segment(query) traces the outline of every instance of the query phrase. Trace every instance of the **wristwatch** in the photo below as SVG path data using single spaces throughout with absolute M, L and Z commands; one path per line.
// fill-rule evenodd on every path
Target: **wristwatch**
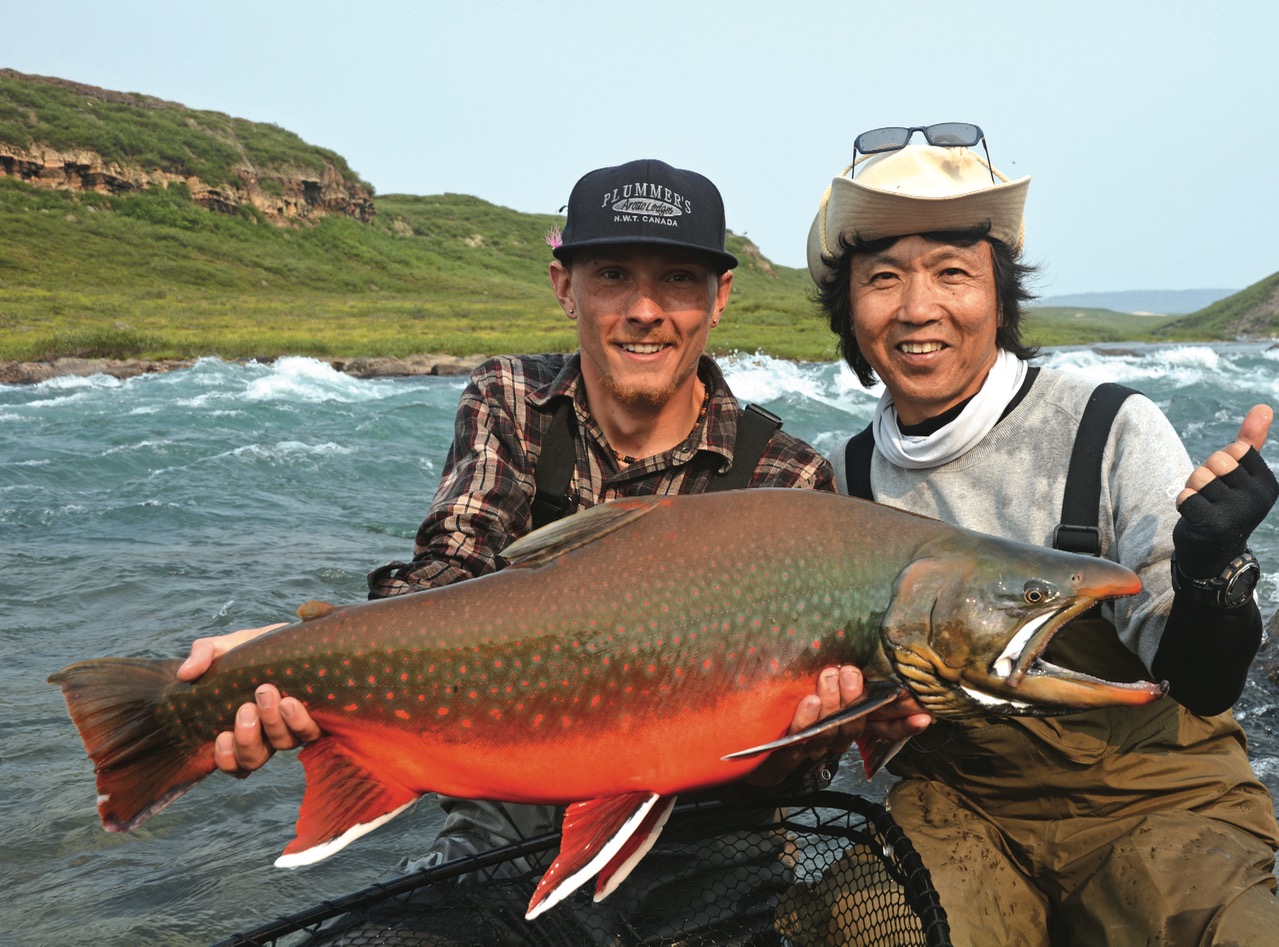
M 1179 594 L 1183 594 L 1198 602 L 1228 609 L 1236 608 L 1246 603 L 1251 597 L 1259 578 L 1260 570 L 1258 561 L 1248 548 L 1243 553 L 1231 560 L 1218 576 L 1208 579 L 1196 579 L 1186 576 L 1179 567 L 1174 553 L 1171 560 L 1173 587 Z

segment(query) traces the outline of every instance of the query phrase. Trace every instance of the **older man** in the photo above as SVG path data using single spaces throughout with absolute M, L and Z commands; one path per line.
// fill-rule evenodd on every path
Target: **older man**
M 1053 661 L 1113 679 L 1166 678 L 1173 698 L 1141 709 L 1101 709 L 1056 718 L 936 723 L 908 743 L 889 768 L 901 778 L 890 793 L 891 809 L 933 873 L 957 945 L 1273 944 L 1279 935 L 1273 856 L 1279 840 L 1271 799 L 1249 767 L 1243 734 L 1230 713 L 1262 635 L 1259 610 L 1251 593 L 1259 570 L 1245 543 L 1275 501 L 1279 488 L 1260 454 L 1273 413 L 1263 405 L 1250 411 L 1235 441 L 1196 469 L 1164 415 L 1146 397 L 1124 399 L 1087 472 L 1101 481 L 1092 517 L 1068 535 L 1097 541 L 1093 551 L 1132 567 L 1144 581 L 1141 594 L 1103 606 L 1099 619 L 1072 624 L 1054 647 Z M 867 387 L 878 377 L 886 388 L 871 426 L 833 456 L 839 489 L 978 530 L 1036 544 L 1052 545 L 1067 493 L 1072 446 L 1095 387 L 1081 378 L 1032 365 L 1020 328 L 1028 267 L 1020 262 L 1027 179 L 1008 181 L 973 149 L 986 139 L 975 125 L 949 123 L 925 128 L 880 128 L 858 137 L 854 153 L 868 154 L 831 182 L 809 234 L 808 265 L 845 358 Z M 918 706 L 901 701 L 901 719 L 922 723 Z
M 497 357 L 477 368 L 461 397 L 454 438 L 438 490 L 417 536 L 412 562 L 387 564 L 370 575 L 371 598 L 435 587 L 494 571 L 501 551 L 515 539 L 558 516 L 620 497 L 751 487 L 834 489 L 830 467 L 822 457 L 757 412 L 742 411 L 714 361 L 705 355 L 709 334 L 725 313 L 737 259 L 725 250 L 725 217 L 720 193 L 706 177 L 653 159 L 590 171 L 572 189 L 562 240 L 555 243 L 549 276 L 558 302 L 577 327 L 579 353 Z M 264 764 L 272 752 L 315 739 L 321 734 L 300 702 L 267 684 L 237 714 L 234 730 L 219 735 L 215 749 L 216 764 L 225 772 L 242 776 Z M 433 860 L 472 852 L 559 828 L 554 808 L 442 799 L 449 819 L 432 852 Z M 853 736 L 848 728 L 799 749 L 776 752 L 750 779 L 759 787 L 806 779 L 815 762 L 847 748 Z M 792 731 L 855 701 L 862 689 L 856 667 L 826 669 L 796 711 Z M 193 680 L 206 670 L 213 656 L 267 629 L 251 629 L 195 642 L 179 676 Z

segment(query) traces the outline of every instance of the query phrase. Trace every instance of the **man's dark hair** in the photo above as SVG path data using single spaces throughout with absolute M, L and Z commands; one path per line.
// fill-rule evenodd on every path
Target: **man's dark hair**
M 987 235 L 989 226 L 970 231 L 929 233 L 920 235 L 931 241 L 969 247 L 984 239 L 991 245 L 998 312 L 996 346 L 1024 359 L 1034 358 L 1039 349 L 1023 342 L 1021 335 L 1022 305 L 1035 296 L 1025 286 L 1036 267 L 1020 262 L 1016 252 L 1004 242 Z M 840 235 L 838 255 L 823 256 L 823 262 L 834 271 L 818 287 L 817 301 L 828 317 L 830 328 L 839 338 L 839 353 L 854 371 L 863 386 L 870 387 L 876 382 L 875 372 L 857 345 L 854 331 L 850 290 L 852 262 L 856 254 L 882 252 L 902 238 L 894 237 L 865 242 Z

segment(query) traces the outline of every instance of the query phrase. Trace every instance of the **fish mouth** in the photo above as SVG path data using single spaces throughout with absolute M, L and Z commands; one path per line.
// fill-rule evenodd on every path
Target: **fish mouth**
M 1154 683 L 1149 681 L 1119 682 L 1107 680 L 1053 664 L 1043 658 L 1043 653 L 1054 636 L 1072 620 L 1092 607 L 1096 601 L 1084 600 L 1029 620 L 1016 632 L 989 668 L 988 679 L 992 687 L 986 688 L 975 682 L 961 682 L 957 687 L 970 701 L 982 707 L 1008 714 L 1042 715 L 1098 706 L 1128 706 L 1143 705 L 1164 696 L 1168 690 L 1167 682 Z

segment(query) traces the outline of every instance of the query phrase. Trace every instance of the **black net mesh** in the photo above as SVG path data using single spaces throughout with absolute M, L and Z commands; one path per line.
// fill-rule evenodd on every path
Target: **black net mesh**
M 656 845 L 618 889 L 601 903 L 593 903 L 591 884 L 531 922 L 523 918 L 533 887 L 558 848 L 558 836 L 547 836 L 400 877 L 227 940 L 218 945 L 306 945 L 310 947 L 362 947 L 366 945 L 482 947 L 497 945 L 688 945 L 776 945 L 800 947 L 811 945 L 949 945 L 946 917 L 927 872 L 905 835 L 880 805 L 841 791 L 808 795 L 762 819 L 759 810 L 736 809 L 718 803 L 679 808 Z M 523 856 L 538 868 L 509 878 L 509 863 Z

